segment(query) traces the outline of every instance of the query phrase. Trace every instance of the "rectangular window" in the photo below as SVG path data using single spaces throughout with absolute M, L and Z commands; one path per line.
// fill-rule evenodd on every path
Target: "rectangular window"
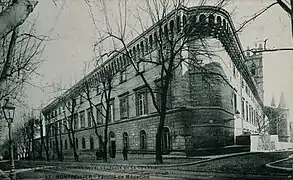
M 126 70 L 122 70 L 120 73 L 120 83 L 125 82 L 127 80 L 126 77 L 127 79 L 126 74 Z
M 114 113 L 114 100 L 111 100 L 110 105 L 110 115 L 109 113 L 110 117 L 109 118 L 109 122 L 114 122 L 115 118 Z
M 58 124 L 59 128 L 59 133 L 63 133 L 63 128 L 62 121 L 63 120 L 59 121 L 59 126 Z
M 147 106 L 147 93 L 144 91 L 140 91 L 142 92 L 138 92 L 136 95 L 136 103 L 137 115 L 139 116 L 143 115 L 147 113 L 147 108 L 146 110 Z
M 233 97 L 234 101 L 233 99 L 234 103 L 233 102 L 234 105 L 234 111 L 236 114 L 237 108 L 237 96 L 235 92 L 233 93 Z
M 80 122 L 81 128 L 85 128 L 85 111 L 81 111 L 80 114 Z
M 96 95 L 99 95 L 101 93 L 101 89 L 100 85 L 97 85 L 96 88 Z
M 236 72 L 236 68 L 234 62 L 233 65 L 233 74 L 235 78 Z
M 249 112 L 247 111 L 249 111 L 248 107 L 249 109 L 248 102 L 246 100 L 246 120 L 249 121 Z
M 103 122 L 102 107 L 102 105 L 96 105 L 96 123 L 98 124 L 102 124 Z
M 79 129 L 78 115 L 76 114 L 74 114 L 73 117 L 74 128 L 75 130 Z
M 143 61 L 137 63 L 137 67 L 139 72 L 144 72 L 145 70 L 145 62 L 141 62 Z
M 83 98 L 81 94 L 80 97 L 80 104 L 83 104 Z
M 157 91 L 156 94 L 156 98 L 157 104 L 159 107 L 160 109 L 161 107 L 161 103 L 162 89 L 160 85 L 161 83 L 161 81 L 158 81 L 156 84 Z M 169 86 L 167 93 L 166 107 L 167 109 L 171 109 L 172 107 L 172 95 L 171 86 Z
M 72 106 L 75 107 L 76 107 L 76 99 L 73 99 L 72 102 Z
M 88 123 L 87 122 L 88 127 L 92 127 L 92 109 L 87 109 L 87 121 Z
M 125 96 L 120 97 L 120 119 L 124 119 L 128 118 L 129 107 L 128 106 L 128 95 L 123 95 Z
M 242 99 L 241 104 L 241 108 L 242 118 L 245 119 L 245 106 L 244 99 Z

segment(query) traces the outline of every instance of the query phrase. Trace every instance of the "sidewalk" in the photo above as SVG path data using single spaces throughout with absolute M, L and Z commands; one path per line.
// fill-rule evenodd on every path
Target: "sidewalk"
M 183 157 L 185 158 L 171 157 L 167 158 L 167 157 L 163 158 L 164 164 L 155 164 L 155 158 L 135 159 L 129 158 L 128 161 L 123 161 L 122 157 L 117 157 L 114 159 L 109 159 L 108 162 L 103 162 L 103 160 L 93 160 L 85 162 L 65 161 L 62 162 L 58 161 L 20 161 L 26 163 L 27 165 L 36 164 L 46 166 L 53 166 L 57 165 L 65 167 L 68 167 L 76 169 L 93 169 L 97 170 L 102 169 L 106 170 L 107 169 L 154 169 L 167 167 L 171 167 L 188 166 L 211 161 L 235 156 L 240 156 L 250 154 L 255 154 L 250 152 L 243 152 L 241 153 L 237 153 L 221 155 L 210 156 L 194 157 L 189 158 Z

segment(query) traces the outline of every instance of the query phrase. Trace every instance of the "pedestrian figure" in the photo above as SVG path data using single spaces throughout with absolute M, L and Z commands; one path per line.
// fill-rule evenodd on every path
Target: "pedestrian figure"
M 126 147 L 124 147 L 122 152 L 124 160 L 125 161 L 127 161 L 128 157 L 127 159 L 128 151 Z

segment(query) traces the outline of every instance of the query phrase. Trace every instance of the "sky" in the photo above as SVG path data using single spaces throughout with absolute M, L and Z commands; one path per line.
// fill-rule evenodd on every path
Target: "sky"
M 84 74 L 86 65 L 89 67 L 85 70 L 88 72 L 94 67 L 94 60 L 95 54 L 93 50 L 93 45 L 97 39 L 97 32 L 90 14 L 89 9 L 84 0 L 56 0 L 56 6 L 52 0 L 41 0 L 27 21 L 32 21 L 36 20 L 36 30 L 37 34 L 50 36 L 53 40 L 47 42 L 43 55 L 44 62 L 37 71 L 43 75 L 32 77 L 32 82 L 36 85 L 44 88 L 29 87 L 26 89 L 27 101 L 31 107 L 39 107 L 41 104 L 46 105 L 54 96 L 53 90 L 57 90 L 51 84 L 61 84 L 68 87 L 81 78 Z M 261 42 L 268 38 L 267 47 L 272 48 L 293 47 L 291 31 L 290 18 L 280 6 L 276 5 L 268 10 L 268 11 L 253 21 L 238 35 L 245 50 L 247 46 L 254 47 L 255 43 Z M 280 52 L 264 53 L 263 57 L 264 65 L 264 75 L 265 105 L 270 104 L 272 96 L 275 96 L 277 104 L 281 93 L 284 92 L 288 107 L 293 110 L 293 88 L 292 84 L 293 70 L 293 52 Z M 224 8 L 230 13 L 236 29 L 243 22 L 248 19 L 255 13 L 261 9 L 271 4 L 275 0 L 232 0 Z M 92 8 L 96 22 L 98 28 L 103 27 L 103 16 L 97 7 L 93 4 Z M 114 21 L 117 14 L 117 7 L 116 0 L 108 0 L 108 11 Z M 127 10 L 136 12 L 137 6 L 142 7 L 143 0 L 131 1 Z M 190 1 L 189 6 L 196 5 L 196 1 Z M 134 19 L 130 24 L 138 23 Z M 149 20 L 146 16 L 145 21 Z

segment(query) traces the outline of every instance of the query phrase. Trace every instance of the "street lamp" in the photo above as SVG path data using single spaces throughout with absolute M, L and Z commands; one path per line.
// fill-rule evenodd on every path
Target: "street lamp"
M 9 132 L 9 143 L 10 161 L 11 170 L 10 173 L 10 177 L 11 179 L 15 179 L 15 171 L 14 160 L 13 149 L 12 140 L 11 125 L 13 122 L 15 112 L 15 108 L 11 102 L 10 104 L 8 97 L 5 101 L 4 106 L 3 104 L 2 109 L 4 116 L 4 117 L 8 124 Z

